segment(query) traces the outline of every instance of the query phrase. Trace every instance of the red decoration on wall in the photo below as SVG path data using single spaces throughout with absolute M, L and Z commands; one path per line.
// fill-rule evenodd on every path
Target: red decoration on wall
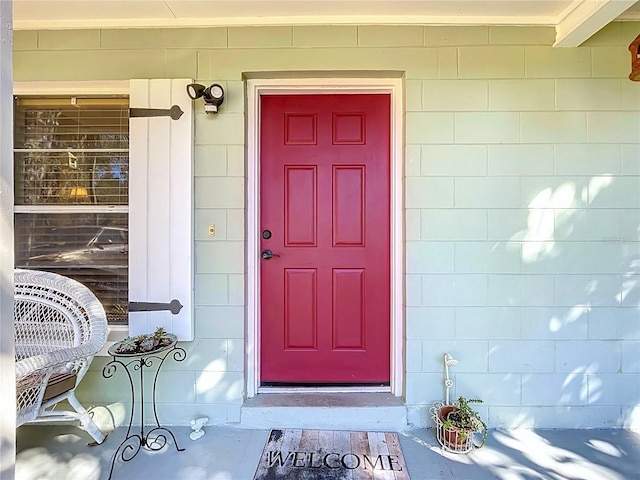
M 633 81 L 640 81 L 640 35 L 638 35 L 634 41 L 629 45 L 629 49 L 631 53 L 631 72 L 628 78 Z

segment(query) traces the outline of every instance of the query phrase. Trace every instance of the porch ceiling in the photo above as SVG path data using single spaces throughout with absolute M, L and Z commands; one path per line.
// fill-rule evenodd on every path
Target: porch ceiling
M 640 20 L 640 1 L 633 0 L 362 0 L 104 0 L 14 0 L 14 26 L 16 30 L 41 29 L 131 28 L 140 27 L 189 27 L 263 25 L 380 24 L 435 25 L 526 25 L 551 26 L 556 28 L 556 46 L 572 47 L 579 45 L 613 20 Z

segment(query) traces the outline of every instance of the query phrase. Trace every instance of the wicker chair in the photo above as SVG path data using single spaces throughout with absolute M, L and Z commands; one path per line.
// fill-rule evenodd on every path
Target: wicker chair
M 96 445 L 105 441 L 105 436 L 75 396 L 74 390 L 88 369 L 94 355 L 104 346 L 107 336 L 107 322 L 103 306 L 89 289 L 76 281 L 54 273 L 39 271 L 15 269 L 14 321 L 15 327 L 17 426 L 30 422 L 58 420 L 79 420 L 82 428 L 92 436 Z M 57 404 L 66 399 L 74 410 L 54 410 Z

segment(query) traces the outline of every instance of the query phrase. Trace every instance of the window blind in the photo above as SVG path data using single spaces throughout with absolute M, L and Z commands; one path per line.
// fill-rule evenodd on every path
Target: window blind
M 126 205 L 128 201 L 128 152 L 129 146 L 128 99 L 118 98 L 16 98 L 14 131 L 16 198 L 16 205 L 68 204 Z

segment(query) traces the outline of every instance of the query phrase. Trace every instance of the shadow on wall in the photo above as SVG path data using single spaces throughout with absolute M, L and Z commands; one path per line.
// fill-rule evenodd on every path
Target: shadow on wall
M 156 381 L 156 407 L 160 423 L 167 426 L 188 425 L 193 418 L 209 417 L 208 426 L 239 422 L 239 409 L 242 404 L 244 392 L 244 374 L 239 364 L 244 357 L 241 351 L 235 351 L 238 342 L 221 339 L 197 339 L 192 342 L 180 342 L 179 346 L 186 350 L 186 359 L 176 362 L 168 356 Z M 91 365 L 91 374 L 86 376 L 79 386 L 78 395 L 87 406 L 92 405 L 91 411 L 101 429 L 108 432 L 115 428 L 128 425 L 131 413 L 132 392 L 136 402 L 133 414 L 133 425 L 139 425 L 141 395 L 137 368 L 130 367 L 130 378 L 125 372 L 123 367 L 118 367 L 108 379 L 103 376 L 103 369 L 112 358 L 108 356 L 96 356 Z M 155 421 L 151 406 L 154 376 L 157 367 L 156 363 L 144 369 L 145 425 L 152 425 Z
M 640 423 L 640 383 L 635 376 L 625 379 L 624 373 L 637 374 L 640 370 L 640 353 L 636 344 L 625 344 L 624 340 L 638 340 L 640 336 L 640 222 L 637 209 L 623 209 L 624 205 L 640 205 L 640 192 L 636 189 L 633 198 L 620 199 L 618 182 L 627 180 L 604 175 L 591 177 L 582 184 L 566 182 L 540 192 L 529 205 L 528 229 L 515 235 L 522 238 L 522 262 L 524 270 L 551 272 L 556 275 L 555 293 L 566 299 L 574 295 L 575 304 L 564 307 L 564 315 L 550 317 L 548 326 L 549 332 L 555 333 L 575 322 L 586 322 L 586 345 L 569 345 L 566 352 L 556 348 L 556 368 L 567 375 L 561 387 L 558 404 L 609 405 L 631 405 L 615 426 L 638 427 Z M 622 185 L 622 191 L 629 191 L 629 185 Z
M 640 428 L 640 347 L 640 205 L 640 192 L 637 177 L 616 177 L 604 174 L 585 178 L 582 182 L 551 178 L 544 181 L 550 186 L 533 191 L 526 213 L 526 226 L 507 241 L 493 245 L 499 255 L 520 255 L 520 274 L 535 278 L 536 284 L 552 282 L 553 286 L 545 285 L 538 291 L 521 291 L 526 307 L 522 307 L 520 340 L 539 340 L 540 352 L 521 351 L 522 342 L 509 340 L 492 342 L 487 358 L 490 373 L 505 373 L 485 380 L 471 379 L 467 386 L 465 373 L 456 374 L 456 393 L 482 397 L 488 405 L 510 405 L 490 419 L 493 426 L 501 425 L 535 427 L 538 423 L 529 407 L 545 407 L 567 418 L 558 428 L 578 428 L 591 426 L 582 414 L 571 412 L 578 407 L 601 407 L 597 414 L 609 427 Z M 454 347 L 446 349 L 459 359 L 464 373 L 465 355 Z M 522 305 L 522 298 L 503 298 L 504 305 Z M 508 282 L 516 281 L 514 275 L 507 275 Z M 535 365 L 528 365 L 527 354 Z M 513 367 L 519 361 L 521 369 Z M 550 291 L 554 299 L 549 303 Z

